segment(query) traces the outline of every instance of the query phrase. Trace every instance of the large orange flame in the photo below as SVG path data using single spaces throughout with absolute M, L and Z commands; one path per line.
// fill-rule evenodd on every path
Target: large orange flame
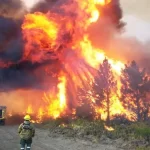
M 47 96 L 47 94 L 44 94 L 44 100 L 45 100 L 47 104 L 47 108 L 46 109 L 48 113 L 48 116 L 53 118 L 57 118 L 64 114 L 65 110 L 67 106 L 66 105 L 66 80 L 65 76 L 60 76 L 58 80 L 59 80 L 59 84 L 57 86 L 58 90 L 58 94 L 56 95 L 56 99 L 54 94 L 52 98 L 52 94 L 50 92 Z
M 54 119 L 66 115 L 71 112 L 67 102 L 67 85 L 69 81 L 73 82 L 71 85 L 72 97 L 76 97 L 77 93 L 76 94 L 78 87 L 90 86 L 90 84 L 93 80 L 95 75 L 94 73 L 99 67 L 105 58 L 107 58 L 112 67 L 114 73 L 117 79 L 118 79 L 122 69 L 124 68 L 124 63 L 118 60 L 114 60 L 113 58 L 109 58 L 105 53 L 103 49 L 97 48 L 89 38 L 88 28 L 100 19 L 101 19 L 101 11 L 103 7 L 111 2 L 111 0 L 74 0 L 70 5 L 70 7 L 64 5 L 62 8 L 65 12 L 69 14 L 68 16 L 63 16 L 62 14 L 49 12 L 45 14 L 40 12 L 37 12 L 33 14 L 27 14 L 22 25 L 22 30 L 24 39 L 26 42 L 23 55 L 25 60 L 29 60 L 33 62 L 41 61 L 46 58 L 47 59 L 52 59 L 52 57 L 59 59 L 63 66 L 61 72 L 58 73 L 58 82 L 54 89 L 47 92 L 43 92 L 44 94 L 43 98 L 38 98 L 42 100 L 42 104 L 38 107 L 33 105 L 29 103 L 27 107 L 26 113 L 31 114 L 37 113 L 37 122 L 41 122 L 44 116 L 49 117 Z M 118 97 L 120 88 L 120 83 L 118 83 L 118 89 L 113 95 L 110 99 L 112 105 L 110 111 L 111 116 L 118 114 L 127 114 L 129 119 L 132 119 L 131 113 L 126 111 L 121 104 Z M 88 98 L 95 109 L 96 115 L 97 116 L 101 115 L 101 118 L 105 120 L 108 117 L 104 109 L 95 105 L 95 96 L 89 96 Z M 69 54 L 73 52 L 73 56 L 70 56 L 71 58 L 66 57 L 65 52 L 69 49 Z M 76 108 L 71 109 L 73 115 L 76 116 Z M 77 106 L 79 102 L 75 102 L 71 99 L 72 103 L 76 103 L 75 106 Z M 75 12 L 76 15 L 70 15 L 70 12 Z M 46 55 L 50 53 L 52 55 Z M 93 93 L 90 90 L 89 93 Z

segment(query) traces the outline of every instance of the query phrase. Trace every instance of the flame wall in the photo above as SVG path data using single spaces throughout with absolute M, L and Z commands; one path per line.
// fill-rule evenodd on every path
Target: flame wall
M 129 59 L 125 54 L 127 53 L 127 44 L 130 43 L 123 39 L 115 39 L 116 35 L 120 34 L 123 24 L 121 21 L 122 17 L 122 13 L 119 2 L 118 0 L 108 0 L 104 1 L 98 0 L 97 1 L 91 0 L 86 1 L 72 0 L 64 0 L 66 1 L 57 0 L 56 2 L 48 1 L 38 3 L 28 12 L 19 0 L 17 1 L 5 1 L 0 2 L 1 7 L 0 10 L 0 37 L 1 41 L 0 46 L 0 88 L 1 92 L 0 99 L 0 104 L 8 106 L 8 111 L 18 113 L 29 113 L 38 112 L 39 116 L 45 112 L 54 118 L 59 117 L 57 116 L 73 113 L 73 109 L 78 105 L 77 96 L 78 87 L 86 87 L 90 86 L 89 82 L 93 79 L 99 64 L 107 57 L 116 73 L 119 74 L 124 65 L 122 64 Z M 141 44 L 136 48 L 130 44 L 130 49 L 134 48 L 136 52 L 130 51 L 132 59 L 139 55 L 139 51 L 137 51 Z M 146 54 L 140 52 L 144 58 Z

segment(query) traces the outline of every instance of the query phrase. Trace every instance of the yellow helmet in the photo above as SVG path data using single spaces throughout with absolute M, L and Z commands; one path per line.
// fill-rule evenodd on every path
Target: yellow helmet
M 24 118 L 24 120 L 30 120 L 31 119 L 30 115 L 26 115 Z

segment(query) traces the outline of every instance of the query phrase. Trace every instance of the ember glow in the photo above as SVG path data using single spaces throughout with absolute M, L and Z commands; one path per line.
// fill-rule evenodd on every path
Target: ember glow
M 110 131 L 114 131 L 114 128 L 110 127 L 105 125 L 106 126 L 104 126 L 106 130 Z
M 92 40 L 90 38 L 89 28 L 100 20 L 102 13 L 102 9 L 112 1 L 110 0 L 74 0 L 69 6 L 64 4 L 61 8 L 63 10 L 62 13 L 58 13 L 49 11 L 47 13 L 37 12 L 26 14 L 22 26 L 23 41 L 25 42 L 22 61 L 29 61 L 33 63 L 44 63 L 46 60 L 52 64 L 43 67 L 46 75 L 50 74 L 48 79 L 53 77 L 56 81 L 54 82 L 52 87 L 50 80 L 45 81 L 49 88 L 43 91 L 43 97 L 36 97 L 38 92 L 36 92 L 31 96 L 35 103 L 29 101 L 26 103 L 26 110 L 24 113 L 30 114 L 33 116 L 37 115 L 35 121 L 40 122 L 46 117 L 55 119 L 59 117 L 66 116 L 76 116 L 76 109 L 80 104 L 77 99 L 78 91 L 79 88 L 89 88 L 88 90 L 90 96 L 86 97 L 85 101 L 89 101 L 94 108 L 96 113 L 95 118 L 99 116 L 104 120 L 106 119 L 106 111 L 101 107 L 96 106 L 95 95 L 92 95 L 92 90 L 90 91 L 91 86 L 100 64 L 107 58 L 110 64 L 117 79 L 118 79 L 122 69 L 124 68 L 124 64 L 122 61 L 111 58 L 106 55 L 104 50 L 94 45 Z M 112 104 L 110 111 L 111 116 L 118 114 L 126 114 L 130 117 L 130 112 L 126 112 L 126 111 L 121 104 L 118 97 L 120 87 L 118 82 L 118 88 L 112 96 L 110 100 Z M 58 61 L 61 67 L 57 68 L 57 64 L 50 62 L 52 61 Z M 39 105 L 36 103 L 40 101 Z M 59 69 L 57 71 L 54 69 Z M 34 73 L 37 74 L 38 77 L 38 73 Z

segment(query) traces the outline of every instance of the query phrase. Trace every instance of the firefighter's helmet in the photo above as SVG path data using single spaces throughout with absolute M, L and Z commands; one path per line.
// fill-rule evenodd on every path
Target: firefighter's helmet
M 24 118 L 24 120 L 28 120 L 28 122 L 31 118 L 30 115 L 26 115 Z

